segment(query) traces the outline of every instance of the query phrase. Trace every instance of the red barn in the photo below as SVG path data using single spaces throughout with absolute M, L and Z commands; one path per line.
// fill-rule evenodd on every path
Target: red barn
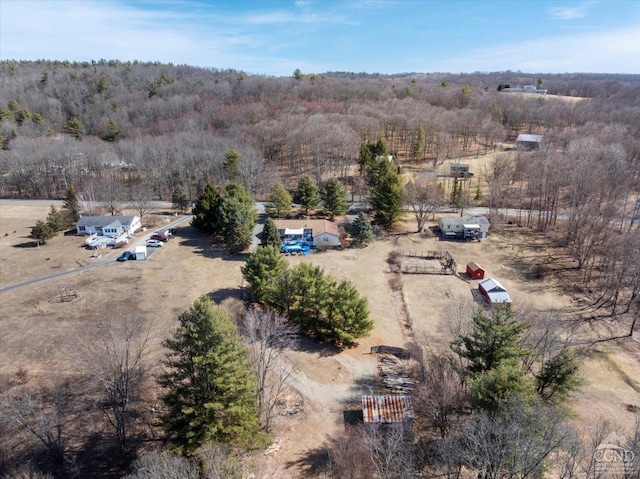
M 484 278 L 485 270 L 474 262 L 471 262 L 466 265 L 466 272 L 470 279 L 475 280 L 480 280 Z

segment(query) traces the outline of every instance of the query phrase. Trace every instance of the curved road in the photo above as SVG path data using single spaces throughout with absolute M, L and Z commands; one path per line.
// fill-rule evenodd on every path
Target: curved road
M 56 278 L 67 275 L 74 274 L 80 272 L 107 265 L 116 261 L 116 258 L 111 258 L 90 265 L 69 270 L 37 278 L 35 278 L 19 283 L 0 288 L 0 294 L 6 292 L 22 287 Z M 191 219 L 191 215 L 188 215 L 177 220 L 163 227 L 164 228 L 172 228 L 182 223 L 187 220 Z M 148 234 L 138 240 L 130 246 L 136 247 L 135 246 L 144 242 L 151 236 Z M 46 201 L 45 204 L 50 204 L 52 201 Z M 7 200 L 3 200 L 1 204 L 5 204 Z

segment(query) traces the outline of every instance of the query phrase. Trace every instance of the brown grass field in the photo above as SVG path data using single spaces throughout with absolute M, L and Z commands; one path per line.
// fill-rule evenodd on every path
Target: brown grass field
M 358 402 L 363 390 L 359 385 L 375 375 L 375 357 L 368 354 L 372 345 L 403 346 L 413 337 L 433 350 L 446 350 L 457 316 L 473 307 L 475 282 L 468 283 L 456 276 L 402 275 L 400 293 L 391 290 L 388 254 L 395 250 L 447 250 L 453 255 L 461 272 L 468 261 L 476 261 L 507 287 L 518 309 L 531 313 L 552 314 L 570 320 L 580 316 L 577 299 L 564 293 L 557 276 L 548 275 L 540 280 L 532 279 L 531 271 L 536 264 L 547 261 L 551 254 L 547 241 L 523 228 L 495 227 L 488 238 L 478 242 L 443 242 L 430 235 L 411 233 L 415 225 L 409 220 L 397 234 L 382 238 L 366 248 L 324 252 L 288 259 L 292 262 L 308 261 L 321 266 L 332 276 L 351 280 L 368 300 L 375 328 L 371 336 L 360 341 L 359 346 L 340 352 L 308 342 L 287 357 L 296 367 L 290 400 L 300 405 L 299 411 L 276 419 L 274 435 L 278 445 L 268 457 L 281 477 L 313 477 L 313 459 L 326 450 L 327 441 L 342 430 L 343 411 Z M 153 338 L 149 359 L 157 364 L 163 353 L 161 343 L 175 329 L 179 312 L 189 307 L 198 296 L 208 294 L 218 302 L 243 297 L 241 269 L 245 256 L 230 256 L 185 224 L 175 230 L 177 237 L 144 261 L 116 263 L 0 293 L 0 379 L 7 383 L 20 367 L 26 369 L 34 382 L 56 372 L 70 375 L 82 369 L 76 354 L 78 337 L 92 322 L 124 309 L 153 319 Z M 573 396 L 570 404 L 577 424 L 586 429 L 602 417 L 610 421 L 619 434 L 630 434 L 634 418 L 625 405 L 640 403 L 640 350 L 636 341 L 598 344 L 583 361 L 582 370 L 585 380 L 583 390 Z M 24 247 L 32 224 L 47 216 L 48 206 L 9 206 L 0 203 L 0 287 L 96 262 L 92 252 L 82 248 L 83 238 L 72 235 L 56 237 L 43 247 Z M 76 288 L 78 299 L 64 303 L 55 301 L 62 287 Z M 121 250 L 104 250 L 102 258 L 119 255 Z M 153 218 L 156 225 L 162 224 L 162 215 Z M 408 318 L 413 325 L 413 331 L 404 325 Z

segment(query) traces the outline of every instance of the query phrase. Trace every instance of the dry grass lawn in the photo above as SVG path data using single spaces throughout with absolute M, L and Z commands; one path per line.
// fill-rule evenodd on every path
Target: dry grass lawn
M 342 411 L 357 403 L 366 383 L 375 375 L 375 358 L 368 354 L 371 346 L 381 344 L 404 346 L 413 336 L 435 350 L 445 350 L 460 312 L 475 305 L 472 290 L 478 286 L 454 276 L 402 275 L 402 294 L 394 294 L 389 285 L 388 254 L 395 250 L 447 250 L 453 255 L 461 271 L 469 260 L 477 262 L 506 286 L 519 309 L 573 318 L 580 313 L 571 298 L 563 294 L 554 277 L 532 280 L 532 266 L 549 258 L 544 240 L 521 229 L 494 228 L 490 237 L 480 242 L 444 242 L 424 234 L 407 233 L 376 241 L 367 248 L 325 252 L 288 259 L 293 263 L 308 261 L 323 267 L 327 273 L 339 279 L 350 279 L 368 299 L 375 328 L 370 338 L 363 339 L 357 347 L 341 352 L 307 342 L 287 357 L 298 368 L 291 385 L 296 391 L 289 397 L 301 410 L 276 421 L 275 432 L 278 446 L 268 458 L 280 472 L 279 477 L 312 477 L 314 458 L 322 454 L 327 440 L 342 430 Z M 153 319 L 153 338 L 150 358 L 157 363 L 163 354 L 161 343 L 177 326 L 177 315 L 201 295 L 210 294 L 217 302 L 242 297 L 243 280 L 240 269 L 245 256 L 230 256 L 185 225 L 176 229 L 176 238 L 145 260 L 114 263 L 0 294 L 0 376 L 5 382 L 20 368 L 26 368 L 32 377 L 45 376 L 53 372 L 72 373 L 82 368 L 76 354 L 78 338 L 92 322 L 124 309 Z M 619 433 L 629 433 L 633 417 L 625 405 L 640 403 L 640 356 L 638 344 L 628 342 L 598 346 L 582 361 L 586 387 L 570 402 L 579 423 L 590 426 L 601 416 L 611 421 Z M 39 206 L 1 207 L 0 212 L 0 287 L 93 262 L 92 253 L 82 248 L 82 237 L 60 236 L 40 248 L 21 247 L 36 219 L 45 219 L 49 207 Z M 63 285 L 75 288 L 79 298 L 69 303 L 53 302 Z M 413 327 L 413 332 L 403 325 L 404 303 Z M 103 254 L 116 256 L 120 252 L 107 250 Z M 415 226 L 407 223 L 407 231 Z

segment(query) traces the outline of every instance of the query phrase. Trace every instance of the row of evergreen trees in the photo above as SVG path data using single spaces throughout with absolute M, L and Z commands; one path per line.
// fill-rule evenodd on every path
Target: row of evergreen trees
M 60 232 L 73 227 L 80 217 L 80 206 L 74 186 L 70 186 L 67 191 L 62 209 L 58 209 L 52 204 L 48 215 L 46 221 L 38 220 L 35 225 L 31 230 L 30 237 L 38 243 L 44 244 Z

